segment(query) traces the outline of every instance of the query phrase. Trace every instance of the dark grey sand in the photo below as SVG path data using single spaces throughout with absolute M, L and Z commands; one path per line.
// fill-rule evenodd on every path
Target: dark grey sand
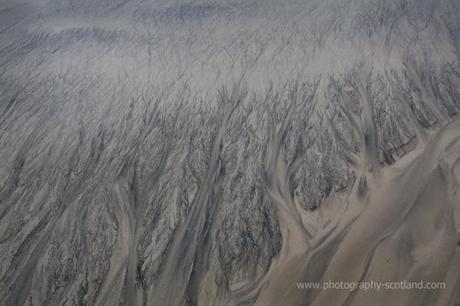
M 273 306 L 361 306 L 460 305 L 460 3 L 456 0 L 286 0 L 245 1 L 111 0 L 0 0 L 0 306 L 30 305 Z M 380 290 L 310 290 L 299 288 L 299 284 L 310 282 L 322 283 L 419 282 L 442 282 L 444 289 Z

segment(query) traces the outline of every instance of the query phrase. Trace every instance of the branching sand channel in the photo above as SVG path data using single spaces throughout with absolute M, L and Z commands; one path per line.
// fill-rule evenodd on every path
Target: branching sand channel
M 250 1 L 44 0 L 0 0 L 0 305 L 248 306 L 421 305 L 460 306 L 460 4 L 455 0 L 366 0 Z M 366 284 L 373 283 L 437 283 L 445 287 L 407 290 L 319 289 L 298 284 Z

